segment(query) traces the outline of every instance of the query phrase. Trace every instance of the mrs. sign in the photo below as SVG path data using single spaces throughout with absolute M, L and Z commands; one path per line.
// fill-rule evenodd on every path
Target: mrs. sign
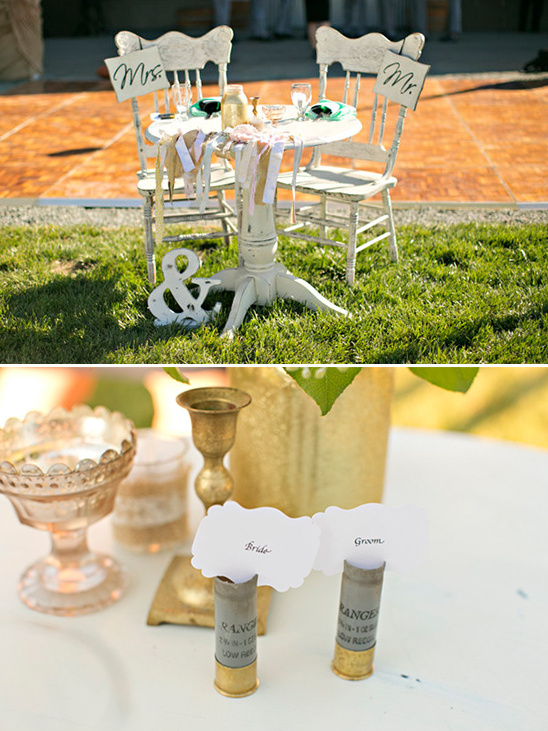
M 119 57 L 105 59 L 105 63 L 109 72 L 111 82 L 118 102 L 169 87 L 169 83 L 156 45 Z

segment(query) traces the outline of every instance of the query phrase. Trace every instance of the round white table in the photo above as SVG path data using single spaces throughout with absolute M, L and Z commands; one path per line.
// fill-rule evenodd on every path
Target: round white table
M 273 596 L 267 634 L 258 638 L 259 691 L 245 699 L 227 699 L 213 690 L 214 636 L 210 629 L 174 625 L 146 626 L 149 605 L 172 555 L 134 556 L 113 543 L 108 518 L 90 529 L 90 546 L 112 552 L 131 571 L 132 583 L 129 593 L 116 604 L 99 613 L 77 618 L 59 618 L 35 613 L 20 603 L 15 588 L 22 570 L 47 548 L 48 534 L 20 525 L 7 499 L 0 499 L 0 728 L 13 731 L 158 731 L 187 728 L 195 731 L 259 729 L 263 731 L 361 729 L 420 731 L 545 731 L 548 726 L 547 682 L 548 538 L 548 451 L 454 434 L 392 430 L 384 503 L 393 507 L 411 502 L 424 507 L 430 516 L 429 550 L 421 566 L 405 574 L 385 574 L 373 676 L 360 682 L 343 681 L 331 672 L 340 579 L 312 573 L 301 588 Z M 194 523 L 201 511 L 193 509 Z
M 286 267 L 276 260 L 277 242 L 274 205 L 255 203 L 251 214 L 249 205 L 250 189 L 242 189 L 242 208 L 238 223 L 239 266 L 219 271 L 210 277 L 220 282 L 215 288 L 235 292 L 231 310 L 223 331 L 223 335 L 232 335 L 235 329 L 242 323 L 249 308 L 252 304 L 269 305 L 278 297 L 295 300 L 312 309 L 328 310 L 347 316 L 347 311 L 330 302 L 306 281 L 289 273 Z M 287 105 L 284 119 L 275 126 L 277 131 L 301 137 L 306 148 L 353 137 L 361 130 L 361 123 L 355 116 L 337 121 L 323 119 L 297 121 L 295 109 Z M 147 130 L 145 135 L 150 142 L 157 142 L 163 132 L 168 135 L 199 128 L 207 133 L 221 131 L 221 121 L 219 116 L 208 119 L 197 117 L 181 122 L 169 120 L 154 120 Z M 295 143 L 289 139 L 284 149 L 292 149 Z

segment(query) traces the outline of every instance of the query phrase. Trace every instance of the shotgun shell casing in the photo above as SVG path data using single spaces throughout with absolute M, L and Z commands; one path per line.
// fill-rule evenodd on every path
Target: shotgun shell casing
M 363 569 L 356 567 L 345 561 L 341 584 L 341 589 L 334 659 L 331 666 L 334 673 L 345 679 L 358 680 L 369 677 L 373 672 L 374 652 L 385 564 L 375 569 Z
M 259 682 L 257 678 L 257 574 L 251 580 L 241 583 L 233 583 L 229 580 L 217 576 L 214 581 L 215 593 L 215 633 L 216 647 L 215 652 L 216 668 L 214 685 L 218 692 L 229 697 L 243 697 L 251 694 L 257 689 Z

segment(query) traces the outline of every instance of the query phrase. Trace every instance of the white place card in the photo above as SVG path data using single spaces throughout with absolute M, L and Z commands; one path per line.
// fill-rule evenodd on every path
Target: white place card
M 386 561 L 386 569 L 402 571 L 412 568 L 419 563 L 426 549 L 428 533 L 426 511 L 411 504 L 395 508 L 390 508 L 378 503 L 368 503 L 347 511 L 337 507 L 329 507 L 325 512 L 315 514 L 312 519 L 321 532 L 320 545 L 314 567 L 327 575 L 333 575 L 343 571 L 345 560 L 359 568 L 367 569 L 378 568 Z
M 109 58 L 104 60 L 107 67 L 112 85 L 118 102 L 170 87 L 157 47 L 152 46 L 145 49 L 133 52 L 121 57 Z
M 257 574 L 259 586 L 268 585 L 279 591 L 300 586 L 312 569 L 320 542 L 319 529 L 309 517 L 290 518 L 280 511 L 270 507 L 246 509 L 232 500 L 222 505 L 213 505 L 200 523 L 192 547 L 192 565 L 207 577 L 224 576 L 237 583 L 247 581 Z
M 389 99 L 410 109 L 415 110 L 427 74 L 430 69 L 430 65 L 422 64 L 409 58 L 387 50 L 382 60 L 373 91 Z

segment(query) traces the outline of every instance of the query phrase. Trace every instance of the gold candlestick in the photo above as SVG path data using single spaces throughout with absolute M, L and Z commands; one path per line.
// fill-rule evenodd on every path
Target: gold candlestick
M 214 504 L 222 504 L 231 497 L 233 489 L 233 479 L 223 464 L 223 458 L 232 447 L 235 441 L 237 417 L 241 409 L 250 404 L 252 398 L 246 393 L 235 388 L 213 387 L 192 389 L 182 393 L 176 399 L 178 404 L 188 410 L 191 420 L 193 442 L 204 458 L 204 465 L 195 481 L 195 491 L 203 503 L 206 511 Z
M 232 447 L 235 440 L 238 413 L 251 402 L 251 397 L 239 389 L 223 387 L 189 389 L 177 397 L 177 403 L 189 411 L 192 427 L 192 436 L 195 446 L 203 456 L 204 464 L 195 481 L 195 489 L 207 512 L 212 505 L 222 504 L 231 497 L 233 489 L 233 479 L 223 464 L 223 458 Z M 164 622 L 214 627 L 214 580 L 205 577 L 190 564 L 190 556 L 175 556 L 167 570 L 158 589 L 149 613 L 147 624 L 155 626 Z M 270 587 L 260 587 L 258 591 L 258 634 L 264 634 L 271 593 Z

